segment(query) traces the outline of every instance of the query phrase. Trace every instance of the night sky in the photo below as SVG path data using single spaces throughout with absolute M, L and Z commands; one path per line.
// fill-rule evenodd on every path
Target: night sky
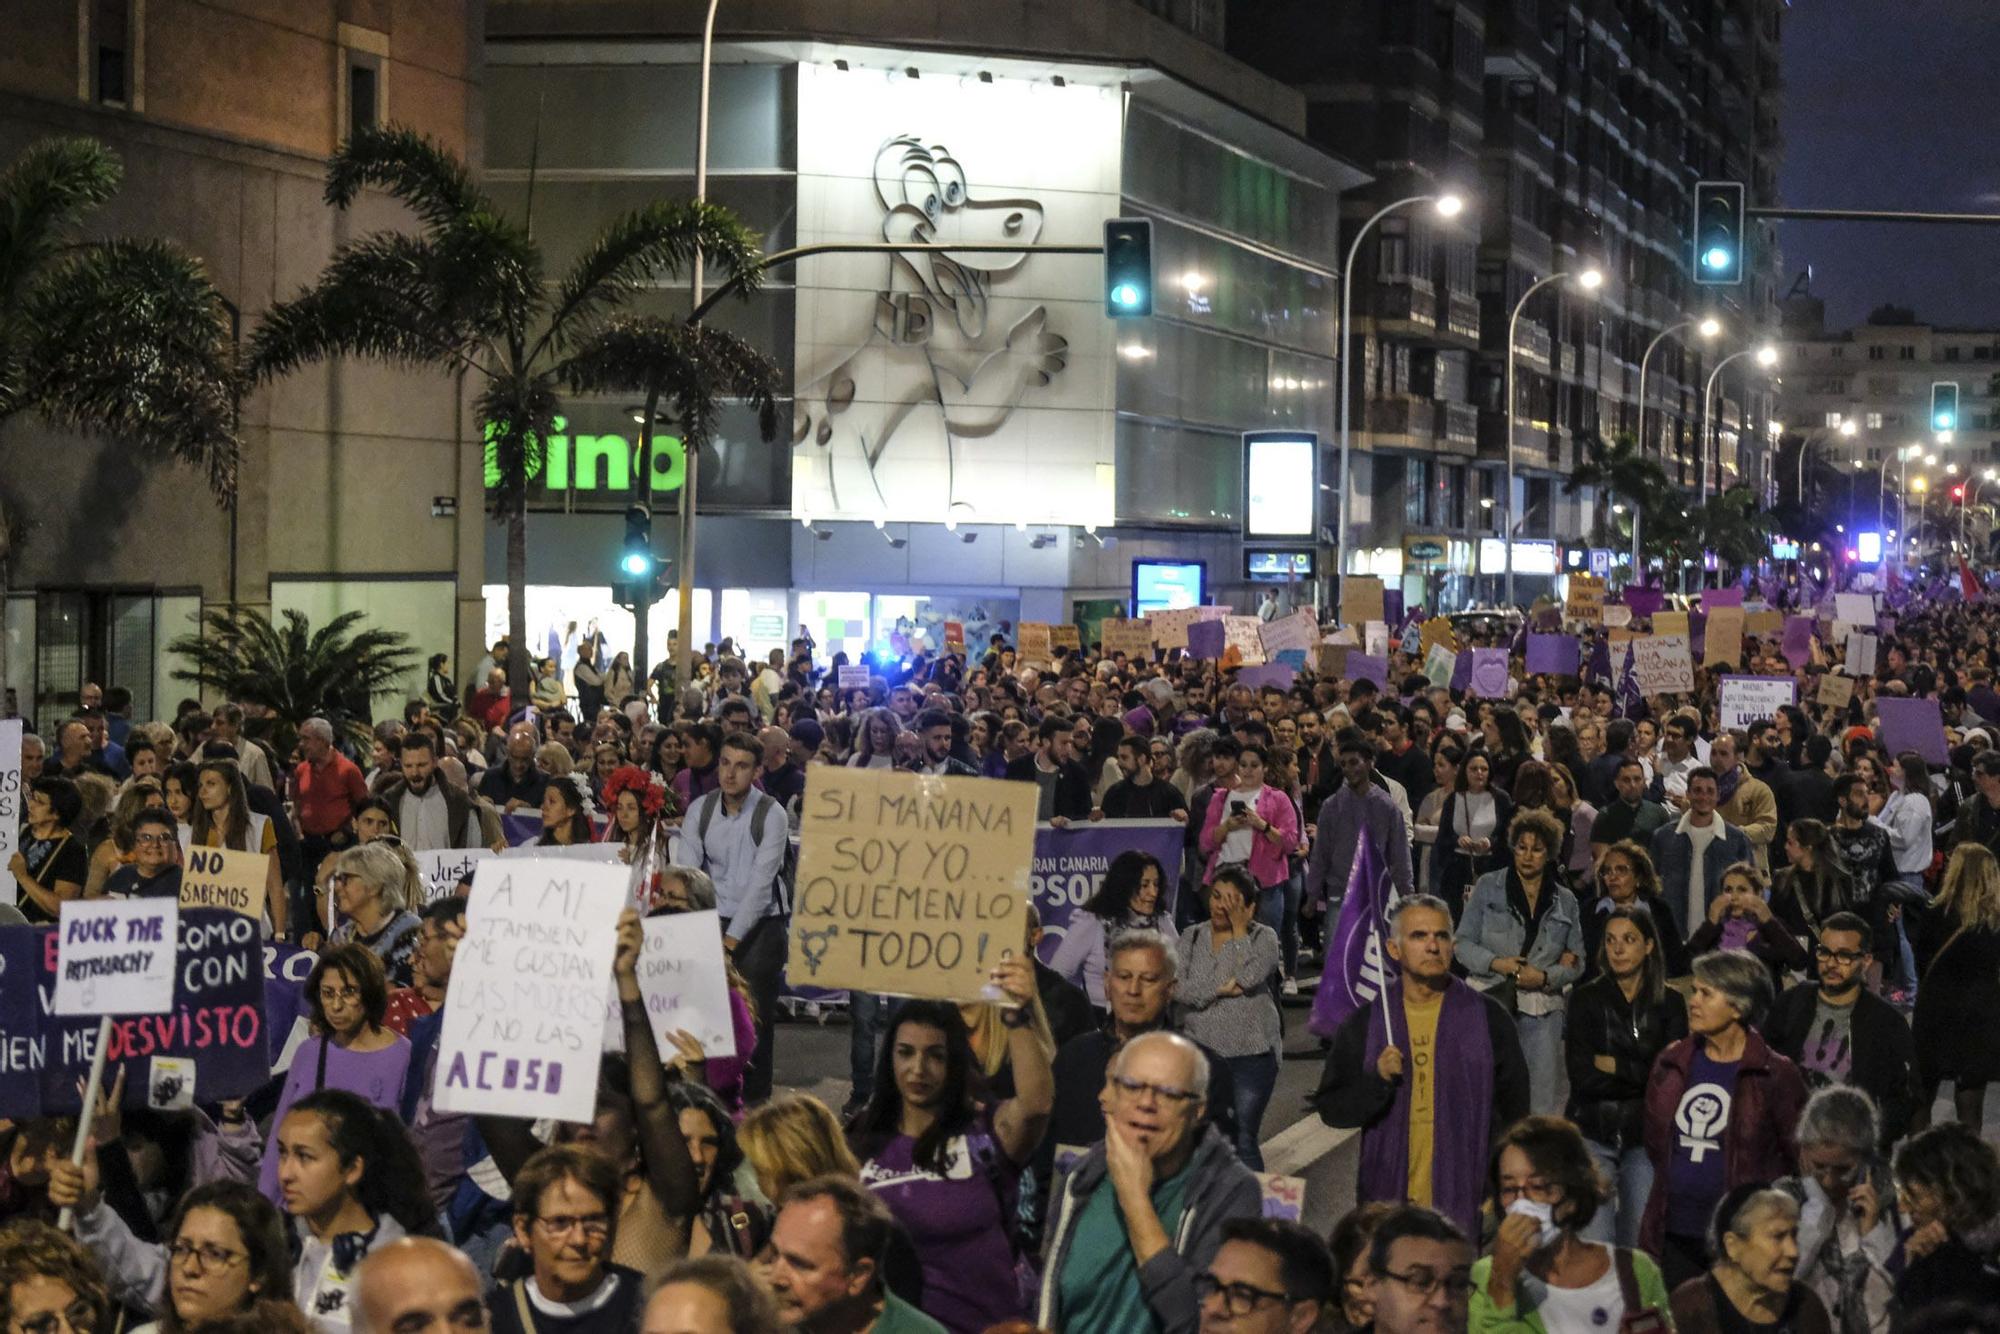
M 1953 212 L 2000 212 L 2000 0 L 1793 0 L 1785 16 L 1782 203 L 1796 207 L 1899 208 Z M 1786 223 L 1779 230 L 1784 262 L 1780 295 L 1810 265 L 1813 292 L 1826 302 L 1829 327 L 1847 327 L 1884 302 L 1912 307 L 1923 322 L 2000 328 L 2000 228 Z

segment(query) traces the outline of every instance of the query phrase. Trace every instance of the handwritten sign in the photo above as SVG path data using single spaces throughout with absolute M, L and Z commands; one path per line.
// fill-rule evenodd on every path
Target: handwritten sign
M 1820 676 L 1820 685 L 1816 697 L 1816 703 L 1821 706 L 1845 710 L 1852 701 L 1855 690 L 1854 678 L 1830 671 Z
M 164 899 L 73 900 L 62 903 L 53 1012 L 58 1016 L 156 1014 L 172 1010 L 179 904 Z
M 696 1037 L 708 1058 L 737 1056 L 729 987 L 722 946 L 722 929 L 718 912 L 712 910 L 644 919 L 644 941 L 637 969 L 641 993 L 659 1051 L 671 1055 L 675 1049 L 672 1035 L 683 1030 Z M 613 986 L 605 1037 L 607 1050 L 623 1051 L 622 1011 Z
M 19 831 L 23 807 L 21 760 L 22 720 L 0 721 L 0 902 L 12 904 L 18 901 L 18 884 L 11 868 L 11 860 L 19 848 Z
M 1051 626 L 1047 623 L 1023 621 L 1019 626 L 1019 656 L 1024 663 L 1047 663 L 1053 661 Z
M 1275 660 L 1280 651 L 1310 649 L 1319 639 L 1317 616 L 1310 610 L 1300 610 L 1294 614 L 1262 624 L 1260 634 L 1263 651 L 1267 659 Z
M 1434 644 L 1428 648 L 1424 662 L 1424 673 L 1433 687 L 1444 688 L 1449 687 L 1456 661 L 1456 654 L 1443 644 Z
M 1363 640 L 1365 651 L 1371 655 L 1386 658 L 1389 652 L 1389 635 L 1386 623 L 1381 621 L 1372 621 L 1363 623 Z
M 1071 622 L 1050 625 L 1050 640 L 1052 648 L 1063 648 L 1074 654 L 1080 652 L 1082 645 L 1080 628 Z
M 1570 575 L 1568 581 L 1565 615 L 1567 619 L 1586 624 L 1598 624 L 1602 622 L 1606 591 L 1604 578 L 1588 575 Z
M 1315 667 L 1320 676 L 1330 679 L 1343 679 L 1346 675 L 1348 657 L 1354 651 L 1350 645 L 1330 643 L 1321 643 L 1315 649 Z
M 1648 636 L 1635 636 L 1631 641 L 1633 656 L 1633 674 L 1640 691 L 1646 695 L 1693 691 L 1693 668 L 1688 638 L 1683 634 L 1655 634 Z
M 1340 621 L 1346 625 L 1358 626 L 1372 620 L 1386 621 L 1384 586 L 1380 577 L 1367 575 L 1344 575 L 1340 581 Z
M 1224 637 L 1224 653 L 1231 649 L 1237 650 L 1242 665 L 1259 665 L 1265 661 L 1260 632 L 1263 623 L 1253 616 L 1239 616 L 1232 615 L 1222 618 Z
M 1749 611 L 1745 618 L 1744 629 L 1745 634 L 1763 638 L 1770 638 L 1778 635 L 1784 630 L 1786 619 L 1784 612 L 1768 609 Z
M 843 665 L 838 668 L 837 675 L 838 689 L 843 693 L 856 690 L 866 690 L 870 688 L 870 669 L 864 665 Z
M 253 918 L 262 919 L 269 873 L 270 854 L 220 848 L 190 847 L 186 853 L 179 897 L 180 906 L 187 908 L 219 908 L 237 912 Z
M 800 828 L 801 845 L 787 972 L 791 983 L 961 1001 L 984 999 L 992 965 L 1024 948 L 1023 909 L 1029 893 L 1038 791 L 1031 784 L 816 766 L 809 770 Z
M 1102 621 L 1099 631 L 1104 652 L 1107 656 L 1120 653 L 1131 659 L 1150 661 L 1153 649 L 1153 629 L 1146 621 L 1118 619 Z
M 1723 676 L 1719 684 L 1719 715 L 1721 728 L 1726 731 L 1747 729 L 1752 723 L 1776 718 L 1779 708 L 1797 703 L 1797 682 L 1789 677 Z
M 1834 620 L 1839 623 L 1855 626 L 1866 626 L 1875 624 L 1876 618 L 1873 595 L 1866 593 L 1836 593 L 1835 598 L 1835 611 Z
M 1717 607 L 1709 613 L 1705 629 L 1704 666 L 1740 667 L 1745 614 L 1740 606 L 1723 605 Z
M 423 882 L 425 904 L 459 893 L 461 882 L 472 875 L 480 862 L 493 855 L 489 849 L 437 849 L 414 853 Z
M 1470 688 L 1475 695 L 1488 698 L 1502 698 L 1506 697 L 1509 675 L 1509 655 L 1505 648 L 1476 648 L 1472 650 Z
M 1188 628 L 1200 618 L 1198 609 L 1192 608 L 1158 610 L 1145 617 L 1145 623 L 1151 628 L 1153 644 L 1162 649 L 1188 648 Z
M 1692 635 L 1688 613 L 1681 611 L 1659 610 L 1651 618 L 1652 631 L 1657 635 L 1675 635 L 1686 637 Z
M 617 918 L 629 892 L 626 869 L 567 861 L 496 859 L 480 864 L 468 910 L 468 928 L 455 956 L 439 1042 L 434 1097 L 439 1110 L 588 1122 L 594 1111 Z
M 962 621 L 948 620 L 943 623 L 943 645 L 946 653 L 964 654 L 966 649 L 964 625 Z

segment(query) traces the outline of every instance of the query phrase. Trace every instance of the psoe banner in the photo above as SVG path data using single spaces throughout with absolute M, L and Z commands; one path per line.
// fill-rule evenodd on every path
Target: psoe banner
M 1036 827 L 1030 887 L 1044 933 L 1037 952 L 1045 963 L 1053 958 L 1074 914 L 1100 890 L 1113 859 L 1127 851 L 1150 853 L 1165 869 L 1162 910 L 1171 919 L 1180 870 L 1185 826 L 1173 820 L 1140 820 L 1109 820 L 1058 828 L 1043 824 Z
M 1725 676 L 1720 679 L 1718 697 L 1720 726 L 1724 731 L 1747 729 L 1753 722 L 1772 720 L 1782 706 L 1797 704 L 1798 684 L 1793 678 L 1744 676 Z

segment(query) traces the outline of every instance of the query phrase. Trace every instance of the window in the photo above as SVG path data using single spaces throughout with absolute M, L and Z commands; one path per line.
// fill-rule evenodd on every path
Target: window
M 377 126 L 381 119 L 379 95 L 379 67 L 368 61 L 354 57 L 351 52 L 348 67 L 347 101 L 348 105 L 347 137 L 351 139 L 363 131 Z
M 1884 425 L 1884 414 L 1880 412 L 1868 412 L 1866 416 L 1866 425 L 1869 430 L 1881 430 Z
M 1886 359 L 1886 348 L 1880 345 L 1873 345 L 1868 348 L 1868 359 L 1877 361 Z
M 1914 361 L 1916 358 L 1916 348 L 1912 345 L 1904 345 L 1899 348 L 1899 359 L 1905 361 Z
M 81 90 L 86 99 L 102 105 L 118 107 L 137 107 L 134 92 L 134 30 L 132 0 L 86 0 L 87 29 L 82 47 L 85 62 Z
M 1409 525 L 1421 528 L 1427 524 L 1427 503 L 1428 497 L 1426 460 L 1419 458 L 1407 458 L 1405 465 L 1404 498 L 1405 502 L 1405 521 Z
M 1871 464 L 1880 464 L 1883 452 L 1882 448 L 1872 447 L 1866 451 L 1867 462 Z
M 386 121 L 386 72 L 389 49 L 387 33 L 344 22 L 337 25 L 337 38 L 341 51 L 340 80 L 337 90 L 337 131 L 343 142 Z
M 1947 346 L 1944 350 L 1944 360 L 1947 362 L 1959 362 L 1961 349 L 1955 346 Z
M 1831 429 L 1841 427 L 1843 420 L 1843 413 L 1831 411 L 1825 414 L 1823 423 L 1824 427 Z
M 1836 345 L 1831 348 L 1829 354 L 1832 359 L 1844 359 L 1845 347 Z

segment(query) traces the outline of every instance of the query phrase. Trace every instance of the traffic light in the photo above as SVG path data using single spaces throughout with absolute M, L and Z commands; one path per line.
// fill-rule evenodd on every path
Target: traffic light
M 1951 494 L 1954 501 L 1963 502 L 1965 495 L 1965 488 L 1963 483 L 1954 487 Z
M 656 559 L 651 547 L 651 513 L 645 505 L 631 505 L 624 513 L 624 535 L 618 562 L 618 574 L 613 583 L 614 602 L 621 607 L 632 609 L 651 604 L 657 598 L 649 595 L 655 583 L 657 569 L 666 564 Z
M 1107 315 L 1115 318 L 1149 316 L 1153 311 L 1152 225 L 1147 218 L 1108 219 L 1104 225 L 1105 293 Z
M 1940 381 L 1932 383 L 1931 392 L 1931 413 L 1930 420 L 1933 431 L 1955 431 L 1959 413 L 1959 383 Z
M 1699 285 L 1720 286 L 1742 284 L 1745 274 L 1746 213 L 1746 189 L 1740 181 L 1703 181 L 1697 183 L 1695 192 L 1693 270 L 1694 281 Z

